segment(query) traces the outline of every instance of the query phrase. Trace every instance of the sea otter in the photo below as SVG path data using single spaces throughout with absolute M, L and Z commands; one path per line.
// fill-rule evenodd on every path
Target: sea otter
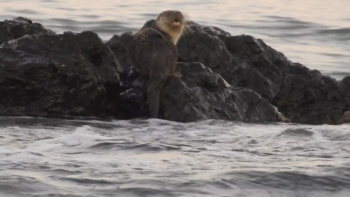
M 157 119 L 158 115 L 160 98 L 160 94 L 165 82 L 168 77 L 174 76 L 178 55 L 176 45 L 184 30 L 185 22 L 185 18 L 180 11 L 172 10 L 161 12 L 157 19 L 148 26 L 150 27 L 145 26 L 137 33 L 134 36 L 128 51 L 128 60 L 131 65 L 138 69 L 141 73 L 149 78 L 147 89 L 147 99 L 149 107 L 150 117 Z

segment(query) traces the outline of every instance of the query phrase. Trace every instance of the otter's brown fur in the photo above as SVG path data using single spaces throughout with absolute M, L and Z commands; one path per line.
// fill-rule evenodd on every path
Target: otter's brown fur
M 134 37 L 128 51 L 128 59 L 131 65 L 137 68 L 142 74 L 146 75 L 149 79 L 147 90 L 147 97 L 149 108 L 151 118 L 157 118 L 159 109 L 160 95 L 162 89 L 167 78 L 174 75 L 178 56 L 177 48 L 175 46 L 184 29 L 185 20 L 184 17 L 180 11 L 169 10 L 161 13 L 151 26 L 142 28 Z

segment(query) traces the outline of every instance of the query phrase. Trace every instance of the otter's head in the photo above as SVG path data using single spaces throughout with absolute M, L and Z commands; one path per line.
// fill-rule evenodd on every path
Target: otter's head
M 173 10 L 169 10 L 161 13 L 159 15 L 156 22 L 156 26 L 161 30 L 167 33 L 171 36 L 173 44 L 176 45 L 176 44 L 178 40 L 181 36 L 183 32 L 186 21 L 184 15 L 179 11 Z

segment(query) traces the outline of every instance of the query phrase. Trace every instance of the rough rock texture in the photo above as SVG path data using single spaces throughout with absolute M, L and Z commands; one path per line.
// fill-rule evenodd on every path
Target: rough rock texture
M 230 35 L 222 30 L 220 31 L 216 29 L 207 27 L 203 27 L 197 24 L 192 22 L 188 27 L 186 33 L 182 36 L 177 45 L 179 53 L 179 61 L 186 62 L 200 62 L 214 71 L 223 77 L 227 81 L 233 73 L 233 67 L 239 65 L 235 62 L 234 58 L 227 49 L 222 39 L 220 39 Z
M 45 34 L 26 36 L 3 43 L 0 48 L 0 115 L 7 115 L 59 116 L 93 116 L 104 117 L 111 116 L 117 113 L 116 104 L 118 97 L 114 92 L 118 91 L 119 83 L 118 72 L 118 63 L 113 54 L 110 50 L 94 32 L 83 32 L 79 34 L 75 34 L 68 32 L 60 35 L 53 35 Z
M 311 70 L 304 66 L 298 63 L 293 63 L 286 58 L 283 54 L 266 45 L 262 40 L 249 36 L 234 36 L 226 38 L 225 42 L 228 49 L 238 60 L 241 66 L 235 68 L 235 72 L 228 80 L 232 85 L 237 86 L 246 87 L 255 91 L 275 105 L 280 111 L 294 122 L 312 124 L 335 124 L 347 109 L 346 105 L 347 101 L 343 94 L 337 81 L 331 77 L 323 75 L 318 70 Z
M 13 20 L 6 20 L 2 22 L 0 20 L 0 45 L 5 42 L 10 40 L 19 38 L 25 35 L 29 35 L 40 34 L 42 33 L 54 35 L 55 33 L 50 30 L 44 28 L 41 24 L 37 23 L 33 23 L 31 20 L 20 17 L 18 17 Z
M 199 62 L 210 68 L 215 72 L 222 76 L 226 81 L 234 87 L 244 87 L 253 90 L 278 108 L 278 110 L 293 122 L 299 123 L 316 124 L 336 124 L 342 116 L 345 111 L 349 110 L 349 94 L 345 85 L 350 80 L 343 80 L 341 87 L 335 79 L 328 76 L 322 75 L 318 70 L 311 70 L 300 64 L 291 62 L 281 53 L 266 45 L 262 40 L 249 36 L 244 35 L 238 36 L 232 36 L 228 33 L 215 27 L 204 27 L 194 22 L 190 22 L 187 31 L 178 42 L 179 61 L 186 62 Z M 114 48 L 114 51 L 123 50 L 128 44 L 124 44 Z M 124 42 L 120 36 L 118 43 L 128 43 L 126 38 Z M 152 20 L 147 22 L 144 26 L 152 24 Z M 129 66 L 123 62 L 125 69 Z
M 140 74 L 134 67 L 129 69 L 124 69 L 120 76 L 121 84 L 120 91 L 119 95 L 120 95 L 119 101 L 117 104 L 118 108 L 122 113 L 116 118 L 122 119 L 126 119 L 141 118 L 139 117 L 145 118 L 149 117 L 149 113 L 148 108 L 146 91 L 148 79 Z
M 121 35 L 114 35 L 111 39 L 106 42 L 106 45 L 112 50 L 116 57 L 122 67 L 123 70 L 128 70 L 130 67 L 130 65 L 127 60 L 127 56 L 126 54 L 127 48 L 131 42 L 133 38 L 133 34 L 129 32 Z
M 269 103 L 266 99 L 261 98 L 258 94 L 251 90 L 244 88 L 231 88 L 229 84 L 219 75 L 213 72 L 208 68 L 199 63 L 178 63 L 177 70 L 183 74 L 181 78 L 174 77 L 169 79 L 162 92 L 161 101 L 161 111 L 160 116 L 165 119 L 182 122 L 188 122 L 209 119 L 219 119 L 252 122 L 262 122 L 281 121 L 282 117 L 278 112 L 276 108 Z M 140 78 L 130 83 L 132 87 L 123 93 L 124 100 L 129 102 L 130 111 L 136 111 L 141 112 L 136 109 L 142 109 L 143 115 L 147 114 L 147 107 L 145 93 L 145 85 L 148 81 Z M 137 117 L 141 114 L 133 114 Z
M 348 101 L 347 103 L 349 107 L 350 105 L 350 76 L 345 77 L 340 83 L 340 86 L 341 90 L 345 95 L 347 101 Z
M 330 77 L 322 75 L 319 71 L 311 70 L 300 64 L 291 62 L 281 53 L 266 45 L 262 40 L 247 35 L 233 36 L 219 28 L 202 26 L 190 21 L 188 30 L 178 43 L 179 58 L 178 69 L 183 74 L 182 78 L 170 78 L 162 93 L 161 104 L 161 118 L 185 122 L 212 118 L 252 122 L 274 121 L 283 120 L 282 116 L 277 112 L 273 105 L 293 122 L 312 124 L 333 124 L 349 122 L 350 100 L 350 76 L 339 82 Z M 139 75 L 126 61 L 126 50 L 133 36 L 130 32 L 111 38 L 105 45 L 94 32 L 83 32 L 79 34 L 67 33 L 58 35 L 27 19 L 18 18 L 12 21 L 0 22 L 0 115 L 67 116 L 95 116 L 104 118 L 111 116 L 122 119 L 148 117 L 148 110 L 145 93 L 147 79 Z M 148 21 L 145 26 L 149 25 L 152 21 Z
M 213 119 L 219 119 L 252 122 L 281 121 L 281 117 L 275 107 L 271 105 L 268 101 L 253 91 L 245 88 L 233 88 L 219 75 L 203 65 L 199 63 L 179 63 L 176 70 L 182 73 L 182 78 L 171 78 L 162 93 L 161 103 L 163 111 L 163 116 L 165 119 L 183 122 L 189 122 L 198 120 Z
M 350 109 L 350 76 L 346 76 L 340 83 L 340 87 L 343 94 L 344 93 L 345 100 L 347 101 L 347 109 Z M 341 118 L 338 123 L 340 124 L 345 123 L 350 123 L 350 110 L 349 110 L 345 112 Z

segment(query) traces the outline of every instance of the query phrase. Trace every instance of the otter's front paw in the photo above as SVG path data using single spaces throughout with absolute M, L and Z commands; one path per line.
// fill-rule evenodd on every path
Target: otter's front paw
M 182 76 L 183 75 L 179 72 L 175 72 L 174 75 L 174 77 L 181 78 Z

